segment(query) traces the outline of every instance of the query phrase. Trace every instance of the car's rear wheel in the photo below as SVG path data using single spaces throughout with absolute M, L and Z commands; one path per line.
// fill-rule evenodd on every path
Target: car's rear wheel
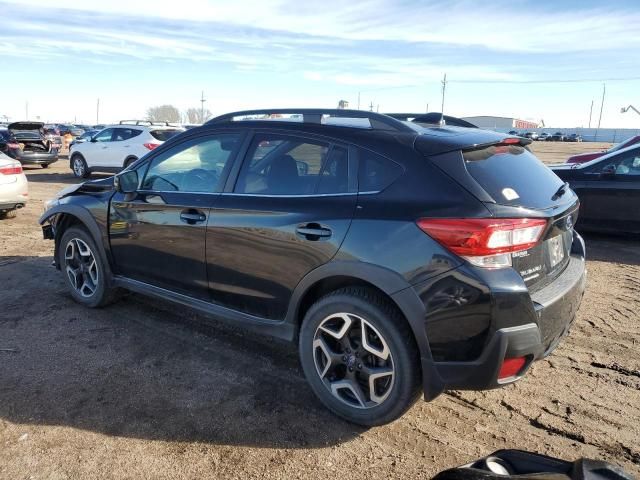
M 71 161 L 72 167 L 73 172 L 75 177 L 80 178 L 85 178 L 89 177 L 90 173 L 87 165 L 85 160 L 82 156 L 78 154 L 73 156 Z
M 70 227 L 62 235 L 58 249 L 58 261 L 70 294 L 77 302 L 89 307 L 100 307 L 106 305 L 115 299 L 117 291 L 108 287 L 105 266 L 93 239 L 85 229 L 80 227 Z
M 41 168 L 45 169 L 48 168 L 49 168 L 49 164 L 41 164 Z
M 124 168 L 126 169 L 128 167 L 138 159 L 135 157 L 130 157 L 125 160 L 123 167 Z
M 350 422 L 367 426 L 381 425 L 397 419 L 415 402 L 420 390 L 420 368 L 418 351 L 407 323 L 400 313 L 384 296 L 365 288 L 358 287 L 338 290 L 318 300 L 308 311 L 301 327 L 299 344 L 301 363 L 307 379 L 319 399 L 332 411 Z

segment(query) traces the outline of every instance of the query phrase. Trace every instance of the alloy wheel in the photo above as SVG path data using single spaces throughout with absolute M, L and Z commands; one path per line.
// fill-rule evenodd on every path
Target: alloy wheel
M 65 264 L 65 269 L 71 285 L 82 297 L 89 298 L 94 294 L 98 287 L 99 282 L 98 265 L 93 253 L 86 242 L 78 238 L 73 238 L 67 243 L 64 254 Z
M 380 405 L 387 399 L 393 388 L 395 377 L 394 362 L 387 342 L 376 328 L 362 317 L 349 313 L 336 313 L 325 318 L 316 329 L 313 344 L 313 354 L 316 370 L 323 383 L 333 396 L 351 407 L 366 409 Z
M 79 158 L 77 156 L 74 160 L 73 164 L 73 168 L 74 174 L 78 177 L 83 177 L 85 169 L 83 161 Z

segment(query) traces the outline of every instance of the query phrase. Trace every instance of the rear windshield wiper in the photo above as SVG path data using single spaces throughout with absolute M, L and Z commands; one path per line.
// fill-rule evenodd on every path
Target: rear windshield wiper
M 569 186 L 569 182 L 564 182 L 558 189 L 551 198 L 551 200 L 556 200 L 561 197 Z

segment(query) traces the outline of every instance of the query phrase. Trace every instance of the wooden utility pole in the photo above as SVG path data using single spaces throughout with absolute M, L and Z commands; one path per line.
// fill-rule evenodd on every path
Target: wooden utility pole
M 444 110 L 445 96 L 447 80 L 446 79 L 446 74 L 445 72 L 442 82 L 442 95 L 441 112 L 441 116 L 440 125 L 444 124 Z
M 201 101 L 200 99 L 201 105 L 201 123 L 204 123 L 205 119 L 204 118 L 204 104 L 206 101 L 205 97 L 204 96 L 204 91 L 202 91 L 201 96 Z
M 594 100 L 592 99 L 590 110 L 588 126 L 588 128 L 591 128 L 592 115 Z

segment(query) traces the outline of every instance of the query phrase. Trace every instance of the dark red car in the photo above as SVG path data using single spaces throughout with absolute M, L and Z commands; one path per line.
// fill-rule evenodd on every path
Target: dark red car
M 607 154 L 615 152 L 633 145 L 639 143 L 640 143 L 640 135 L 636 135 L 622 142 L 617 144 L 610 148 L 610 149 L 598 152 L 590 152 L 576 155 L 572 156 L 567 159 L 566 163 L 584 163 L 595 159 Z

